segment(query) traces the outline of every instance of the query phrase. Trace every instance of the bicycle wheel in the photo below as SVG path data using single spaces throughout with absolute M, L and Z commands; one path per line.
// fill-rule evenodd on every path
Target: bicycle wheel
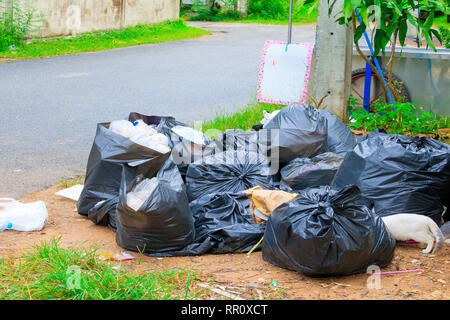
M 364 98 L 365 76 L 365 68 L 361 68 L 353 71 L 352 73 L 351 88 L 351 92 L 354 98 L 356 98 L 361 106 L 363 106 Z M 377 102 L 388 103 L 390 102 L 385 100 L 383 88 L 375 74 L 372 70 L 370 94 L 370 101 L 369 106 L 373 105 Z M 396 75 L 392 74 L 392 82 L 394 86 L 399 94 L 401 98 L 401 102 L 411 102 L 411 100 L 409 92 L 403 81 Z M 388 71 L 383 69 L 382 69 L 384 77 L 387 80 Z M 391 94 L 392 98 L 394 96 Z

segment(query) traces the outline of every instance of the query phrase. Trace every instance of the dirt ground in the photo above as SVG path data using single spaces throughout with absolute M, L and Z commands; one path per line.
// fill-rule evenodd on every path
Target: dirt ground
M 315 300 L 319 299 L 330 300 L 340 299 L 349 300 L 446 300 L 450 298 L 448 285 L 450 265 L 450 246 L 447 242 L 441 251 L 433 255 L 424 256 L 417 244 L 397 243 L 394 259 L 388 267 L 382 269 L 380 272 L 423 269 L 425 271 L 381 275 L 378 289 L 368 286 L 369 274 L 361 274 L 343 277 L 321 278 L 311 278 L 299 273 L 282 269 L 263 260 L 261 251 L 250 254 L 228 254 L 162 258 L 143 256 L 139 264 L 139 253 L 124 250 L 116 244 L 114 232 L 107 227 L 97 226 L 85 217 L 78 215 L 74 201 L 55 195 L 64 186 L 56 186 L 18 200 L 23 202 L 44 201 L 50 216 L 44 229 L 38 232 L 20 232 L 8 230 L 0 233 L 0 257 L 20 255 L 21 250 L 41 240 L 45 240 L 60 236 L 63 245 L 68 247 L 88 240 L 87 244 L 100 244 L 103 252 L 108 252 L 114 255 L 124 251 L 136 257 L 137 259 L 121 262 L 128 270 L 152 270 L 164 267 L 174 267 L 191 268 L 201 274 L 200 280 L 209 285 L 210 281 L 215 280 L 208 290 L 209 298 L 228 299 L 232 296 L 238 299 L 262 299 Z M 204 290 L 201 282 L 197 290 Z

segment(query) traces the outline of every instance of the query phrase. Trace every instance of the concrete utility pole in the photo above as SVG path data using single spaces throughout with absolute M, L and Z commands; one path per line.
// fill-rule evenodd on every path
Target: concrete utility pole
M 321 105 L 332 112 L 345 122 L 348 120 L 347 107 L 347 102 L 350 94 L 352 63 L 353 35 L 351 28 L 344 25 L 339 25 L 336 21 L 335 15 L 343 6 L 344 0 L 337 0 L 330 16 L 328 14 L 328 0 L 321 0 L 318 7 L 318 15 L 317 20 L 315 45 L 311 70 L 311 74 L 308 92 L 317 102 L 323 97 L 328 94 Z

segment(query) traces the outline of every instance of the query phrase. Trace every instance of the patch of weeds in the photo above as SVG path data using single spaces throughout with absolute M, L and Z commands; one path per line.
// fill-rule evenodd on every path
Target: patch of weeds
M 69 187 L 74 186 L 78 184 L 84 184 L 84 182 L 85 176 L 83 175 L 79 176 L 76 176 L 72 178 L 60 180 L 57 184 L 58 186 Z
M 246 13 L 235 10 L 228 9 L 231 5 L 226 6 L 221 9 L 209 5 L 206 7 L 196 4 L 189 6 L 183 6 L 183 15 L 187 20 L 194 21 L 213 21 L 268 24 L 287 25 L 289 21 L 289 0 L 275 0 L 265 1 L 255 0 L 248 2 L 248 7 Z M 294 25 L 314 23 L 317 21 L 317 1 L 311 1 L 299 0 L 294 2 L 292 21 Z
M 153 300 L 199 299 L 203 296 L 196 291 L 192 289 L 199 275 L 190 270 L 180 269 L 163 269 L 144 272 L 129 272 L 124 265 L 116 263 L 108 263 L 98 259 L 100 246 L 88 246 L 82 244 L 69 248 L 62 248 L 60 238 L 55 238 L 48 241 L 41 241 L 39 245 L 35 245 L 29 248 L 19 257 L 0 260 L 0 299 L 19 300 Z
M 447 116 L 438 115 L 434 114 L 430 111 L 426 111 L 423 107 L 412 103 L 398 103 L 396 104 L 376 104 L 372 106 L 373 112 L 368 112 L 362 108 L 356 108 L 350 104 L 349 110 L 350 118 L 349 127 L 353 130 L 361 130 L 364 132 L 370 132 L 378 128 L 385 129 L 387 133 L 409 135 L 413 136 L 423 134 L 434 135 L 442 141 L 446 142 L 447 137 L 443 137 L 439 130 L 449 128 L 450 124 Z
M 0 57 L 18 59 L 23 59 L 47 57 L 86 52 L 92 52 L 139 45 L 158 43 L 194 38 L 212 33 L 208 31 L 188 26 L 182 19 L 174 21 L 168 21 L 155 25 L 139 25 L 127 28 L 97 32 L 85 33 L 81 35 L 72 37 L 62 37 L 50 39 L 36 39 L 20 47 L 4 51 L 0 51 Z
M 42 17 L 36 15 L 36 12 L 29 3 L 21 0 L 0 0 L 0 52 L 9 48 L 22 47 L 24 40 L 34 32 L 40 28 L 34 26 L 43 21 Z
M 193 21 L 237 21 L 244 18 L 245 14 L 241 13 L 240 11 L 228 10 L 222 12 L 214 10 L 203 8 L 197 10 L 197 15 L 190 16 L 188 20 Z
M 204 133 L 213 138 L 222 132 L 228 129 L 234 129 L 249 130 L 255 125 L 259 124 L 263 118 L 263 110 L 270 112 L 281 109 L 286 106 L 282 105 L 258 103 L 253 103 L 236 112 L 219 112 L 215 118 L 203 124 L 202 129 Z
M 438 29 L 442 38 L 442 42 L 444 47 L 445 48 L 449 49 L 450 47 L 450 32 L 448 27 L 440 26 L 439 25 Z

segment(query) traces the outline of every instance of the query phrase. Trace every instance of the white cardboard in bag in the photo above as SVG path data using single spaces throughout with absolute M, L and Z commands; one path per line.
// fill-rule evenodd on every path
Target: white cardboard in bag
M 57 192 L 54 194 L 73 200 L 77 202 L 83 189 L 84 185 L 78 184 L 68 188 L 64 189 Z
M 0 198 L 0 226 L 7 224 L 13 225 L 10 229 L 18 231 L 24 231 L 26 232 L 42 230 L 48 218 L 48 212 L 44 202 L 42 201 L 38 201 L 30 203 L 22 203 L 10 198 Z

